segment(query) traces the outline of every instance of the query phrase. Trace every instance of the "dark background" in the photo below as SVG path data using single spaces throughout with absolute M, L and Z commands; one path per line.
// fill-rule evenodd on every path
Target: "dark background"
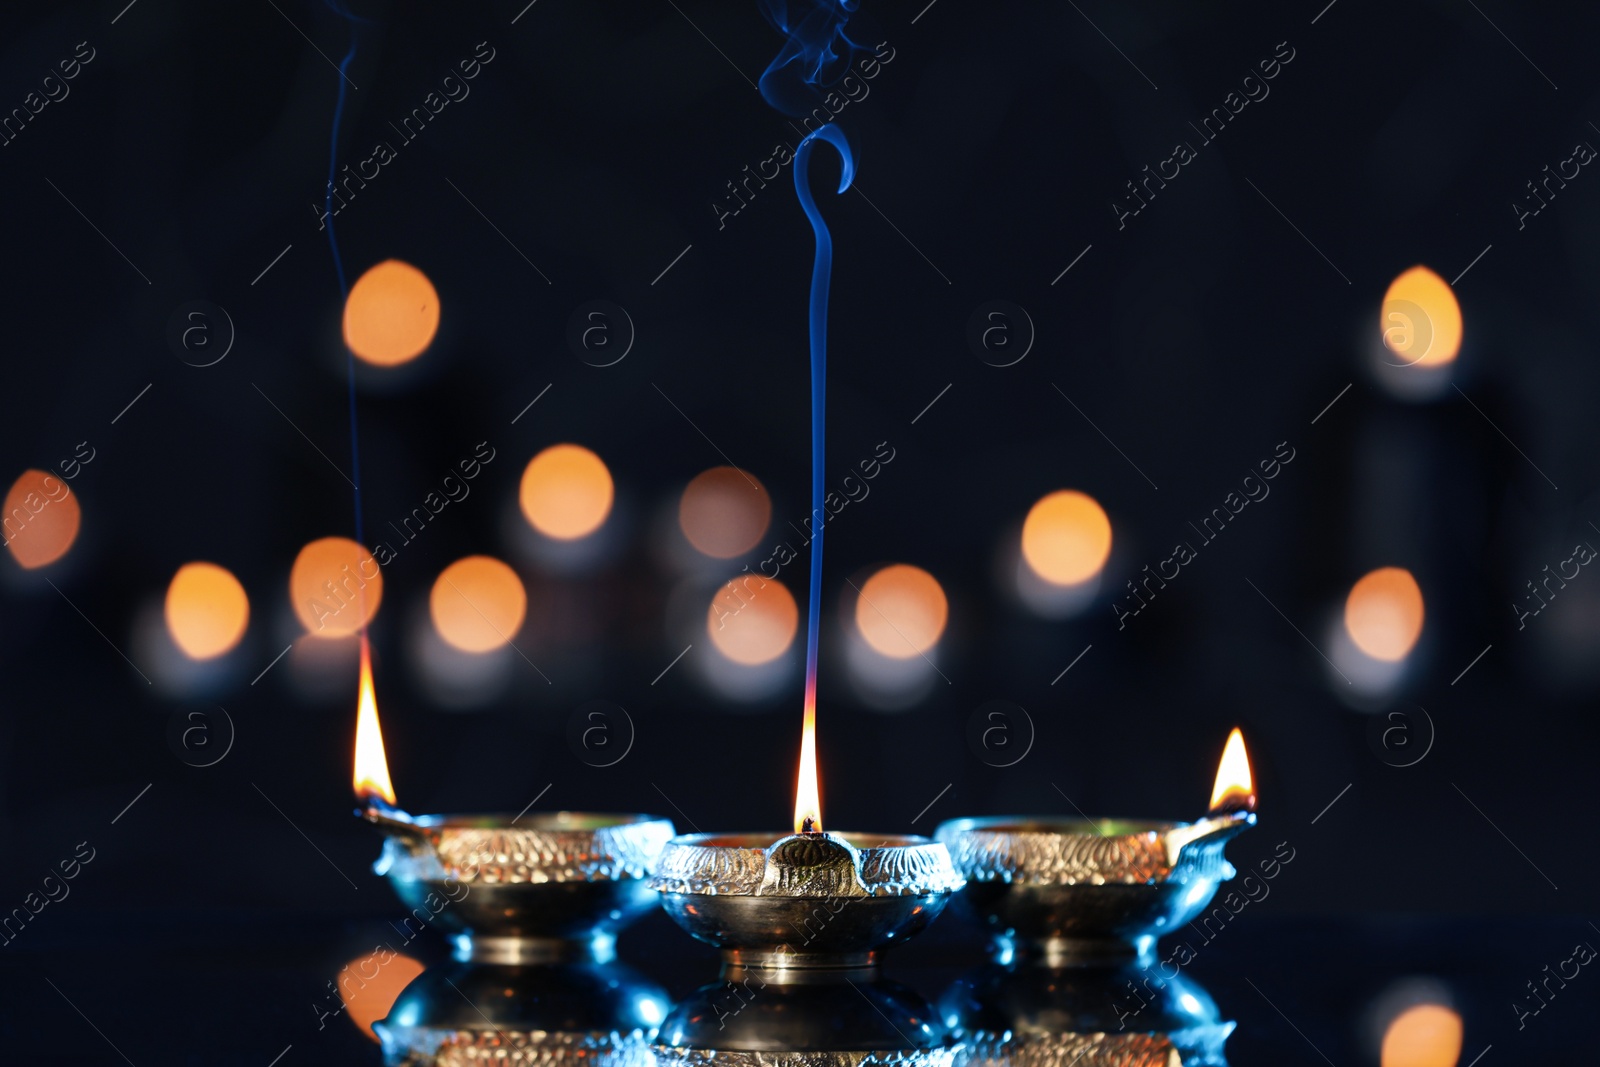
M 829 826 L 922 833 L 953 815 L 1042 811 L 1194 818 L 1202 808 L 1227 729 L 1243 726 L 1257 774 L 1262 825 L 1231 848 L 1241 866 L 1288 839 L 1300 857 L 1258 921 L 1371 923 L 1386 915 L 1456 915 L 1440 946 L 1504 924 L 1529 959 L 1476 973 L 1485 1019 L 1468 1021 L 1468 1051 L 1512 1036 L 1510 1002 L 1543 963 L 1567 957 L 1594 904 L 1592 717 L 1600 674 L 1600 580 L 1585 574 L 1520 632 L 1509 606 L 1541 571 L 1596 535 L 1595 302 L 1600 195 L 1587 169 L 1520 232 L 1510 202 L 1594 130 L 1593 11 L 1445 2 L 1186 5 L 868 4 L 849 32 L 896 55 L 839 119 L 856 150 L 860 195 L 828 192 L 838 165 L 820 151 L 813 182 L 834 236 L 828 435 L 830 482 L 887 440 L 897 458 L 828 532 L 819 748 Z M 294 1003 L 255 1007 L 206 981 L 212 950 L 330 931 L 329 974 L 397 904 L 368 869 L 376 838 L 349 814 L 354 664 L 330 686 L 300 684 L 296 653 L 250 684 L 297 633 L 284 590 L 295 552 L 311 538 L 354 532 L 350 487 L 329 466 L 349 463 L 339 286 L 317 217 L 349 24 L 316 3 L 179 4 L 146 0 L 6 9 L 0 105 L 10 109 L 83 40 L 97 57 L 0 155 L 7 270 L 0 476 L 53 466 L 86 439 L 97 457 L 72 484 L 85 518 L 70 555 L 39 573 L 1 559 L 0 908 L 11 909 L 84 839 L 98 858 L 3 954 L 10 1041 L 81 1029 L 83 1063 L 107 1051 L 38 977 L 47 973 L 138 1062 L 161 1062 L 188 1017 L 312 1016 Z M 812 240 L 785 173 L 720 230 L 711 203 L 794 132 L 751 86 L 782 43 L 752 3 L 587 3 L 493 3 L 364 5 L 338 159 L 354 163 L 484 40 L 496 59 L 335 221 L 349 275 L 391 256 L 421 266 L 439 290 L 444 322 L 431 351 L 404 371 L 357 373 L 368 526 L 406 513 L 483 439 L 497 460 L 391 567 L 373 633 L 380 709 L 400 802 L 414 811 L 519 810 L 548 785 L 540 807 L 660 812 L 685 829 L 782 828 L 792 804 L 800 683 L 753 704 L 719 696 L 693 667 L 707 643 L 651 685 L 686 643 L 673 606 L 767 552 L 697 578 L 667 563 L 660 517 L 692 475 L 731 458 L 772 491 L 775 528 L 805 515 L 809 456 L 805 312 Z M 513 560 L 530 590 L 520 658 L 500 695 L 466 712 L 431 698 L 410 640 L 439 569 L 476 551 Z M 843 582 L 893 560 L 924 566 L 945 585 L 952 611 L 929 696 L 896 714 L 867 708 L 844 678 Z M 1086 613 L 1065 623 L 1036 619 L 1005 595 L 995 565 L 1035 499 L 1069 486 L 1098 498 L 1116 530 L 1106 585 Z M 1429 613 L 1405 686 L 1385 704 L 1353 709 L 1316 649 L 1352 581 L 1383 564 L 1414 571 Z M 1452 389 L 1432 404 L 1392 399 L 1366 371 L 1380 300 L 1394 276 L 1420 262 L 1453 279 L 1490 245 L 1458 285 L 1466 339 Z M 592 447 L 611 467 L 619 493 L 600 560 L 567 572 L 514 550 L 516 481 L 534 452 L 565 439 Z M 253 600 L 245 642 L 204 677 L 171 681 L 146 656 L 171 573 L 193 558 L 230 567 Z M 1272 492 L 1120 633 L 1108 604 L 1282 440 L 1297 450 Z M 1109 203 L 1285 40 L 1296 56 L 1253 104 L 1120 233 Z M 629 358 L 607 369 L 583 364 L 563 340 L 572 309 L 597 297 L 624 305 L 639 333 Z M 989 367 L 965 343 L 968 316 L 997 297 L 1027 308 L 1038 342 L 1017 366 Z M 238 341 L 219 365 L 188 367 L 166 344 L 168 318 L 193 298 L 226 307 Z M 615 767 L 589 767 L 567 743 L 568 717 L 596 697 L 627 708 L 638 742 Z M 993 698 L 1025 707 L 1037 733 L 1026 760 L 994 769 L 966 744 L 968 717 Z M 168 744 L 172 716 L 221 707 L 238 732 L 227 759 L 196 769 Z M 1414 767 L 1390 767 L 1368 737 L 1372 712 L 1427 710 L 1435 744 Z M 1355 1050 L 1355 1008 L 1327 1022 L 1326 1042 Z M 1383 966 L 1451 973 L 1444 949 Z M 263 1063 L 294 1036 L 251 1040 Z M 783 576 L 803 606 L 804 561 Z M 1225 1010 L 1280 1020 L 1238 997 Z

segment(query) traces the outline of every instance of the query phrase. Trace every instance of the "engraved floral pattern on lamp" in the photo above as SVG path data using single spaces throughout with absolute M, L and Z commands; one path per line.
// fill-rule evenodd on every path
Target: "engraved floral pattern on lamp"
M 850 1052 L 846 1051 L 816 1051 L 796 1052 L 705 1050 L 661 1047 L 654 1048 L 657 1063 L 662 1067 L 951 1067 L 959 1061 L 960 1049 L 938 1049 L 907 1051 Z
M 671 825 L 661 819 L 588 829 L 562 830 L 484 826 L 419 826 L 414 834 L 388 838 L 384 858 L 419 879 L 434 881 L 450 879 L 471 883 L 502 884 L 612 881 L 648 877 L 662 846 L 672 835 Z
M 1085 824 L 1081 831 L 1024 826 L 963 829 L 939 834 L 950 850 L 955 867 L 974 881 L 1000 881 L 1022 885 L 1143 884 L 1200 877 L 1226 879 L 1233 871 L 1223 856 L 1222 841 L 1183 842 L 1185 824 L 1164 824 L 1129 833 L 1106 833 L 1097 825 Z
M 649 883 L 650 888 L 663 892 L 741 895 L 754 895 L 755 888 L 760 885 L 766 864 L 765 850 L 758 848 L 713 847 L 688 846 L 673 841 L 663 851 L 654 876 Z
M 661 892 L 712 895 L 836 897 L 917 895 L 958 890 L 966 883 L 951 864 L 948 850 L 941 844 L 922 838 L 890 838 L 862 847 L 832 834 L 812 840 L 797 834 L 761 848 L 756 837 L 692 835 L 667 843 L 649 886 Z M 866 835 L 847 835 L 871 842 L 876 839 Z
M 858 852 L 841 842 L 820 833 L 788 837 L 769 848 L 761 882 L 756 889 L 755 896 L 818 897 L 828 898 L 865 896 L 869 893 L 857 870 Z
M 964 1062 L 972 1067 L 991 1064 L 1009 1067 L 1164 1067 L 1181 1067 L 1182 1057 L 1170 1039 L 1161 1033 L 1094 1033 L 1035 1034 L 1003 1041 L 996 1035 L 976 1034 Z
M 627 1034 L 505 1029 L 463 1030 L 428 1031 L 401 1064 L 407 1067 L 479 1067 L 487 1063 L 500 1067 L 543 1067 L 563 1064 L 582 1065 L 586 1067 L 654 1067 L 656 1057 L 639 1031 Z
M 868 848 L 862 850 L 861 878 L 870 890 L 876 885 L 878 892 L 915 893 L 942 891 L 956 891 L 964 887 L 965 881 L 951 862 L 948 850 L 940 842 L 921 846 L 892 848 Z

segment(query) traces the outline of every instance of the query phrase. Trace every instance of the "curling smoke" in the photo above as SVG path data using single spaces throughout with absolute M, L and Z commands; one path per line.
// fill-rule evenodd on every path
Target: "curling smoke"
M 778 110 L 792 116 L 808 115 L 824 99 L 828 90 L 848 74 L 854 54 L 862 48 L 845 34 L 846 24 L 861 0 L 759 0 L 762 14 L 772 26 L 787 37 L 786 43 L 760 78 L 760 90 L 765 99 Z

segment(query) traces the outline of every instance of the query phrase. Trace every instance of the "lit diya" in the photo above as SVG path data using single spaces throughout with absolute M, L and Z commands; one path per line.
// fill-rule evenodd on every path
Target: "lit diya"
M 878 972 L 882 951 L 929 926 L 963 884 L 944 845 L 923 837 L 823 831 L 816 769 L 814 705 L 808 690 L 793 833 L 697 834 L 674 838 L 664 847 L 650 887 L 660 892 L 666 912 L 690 935 L 721 948 L 723 959 L 720 982 L 702 987 L 678 1003 L 657 1036 L 658 1062 L 676 1067 L 786 1065 L 857 1067 L 869 1063 L 947 1063 L 914 1058 L 937 1054 L 945 1039 L 934 1008 L 913 991 L 885 981 Z
M 1192 823 L 1050 817 L 1001 817 L 958 819 L 940 825 L 935 836 L 949 848 L 956 868 L 968 879 L 967 901 L 994 934 L 997 956 L 1025 958 L 1051 966 L 1109 965 L 1130 958 L 1151 963 L 1156 939 L 1195 918 L 1235 871 L 1224 856 L 1225 842 L 1255 823 L 1256 796 L 1242 734 L 1235 728 L 1224 749 L 1207 817 Z
M 362 633 L 353 790 L 365 806 L 356 813 L 382 830 L 387 838 L 374 872 L 388 877 L 397 895 L 423 925 L 435 922 L 454 937 L 457 959 L 508 965 L 611 960 L 618 931 L 654 906 L 656 899 L 644 883 L 673 828 L 669 820 L 644 815 L 577 812 L 540 812 L 517 815 L 411 815 L 396 807 L 377 712 L 367 639 Z
M 886 981 L 878 973 L 882 950 L 925 929 L 964 884 L 944 845 L 924 837 L 823 831 L 815 746 L 815 689 L 807 684 L 793 833 L 687 834 L 667 842 L 649 886 L 659 892 L 666 912 L 689 934 L 722 950 L 721 981 L 698 989 L 676 1005 L 657 1037 L 658 1063 L 675 1067 L 771 1067 L 854 1067 L 878 1063 L 946 1064 L 950 1060 L 935 1010 L 913 991 Z
M 831 123 L 806 136 L 795 153 L 794 170 L 798 199 L 814 230 L 815 250 L 810 297 L 810 327 L 813 534 L 810 549 L 810 578 L 803 719 L 793 833 L 697 834 L 675 838 L 666 845 L 650 887 L 661 893 L 665 910 L 688 933 L 723 950 L 724 972 L 770 972 L 769 981 L 802 980 L 795 975 L 841 970 L 874 972 L 882 949 L 928 926 L 964 881 L 953 869 L 946 846 L 923 837 L 823 831 L 816 754 L 816 688 L 824 528 L 824 428 L 827 306 L 832 257 L 831 237 L 812 196 L 807 179 L 809 160 L 818 141 L 828 141 L 842 156 L 840 194 L 851 185 L 855 165 L 845 134 Z
M 649 886 L 660 893 L 666 911 L 688 934 L 722 949 L 725 975 L 749 970 L 763 972 L 764 981 L 805 980 L 800 971 L 875 972 L 882 950 L 919 932 L 934 920 L 965 881 L 955 870 L 945 845 L 924 837 L 823 831 L 815 756 L 814 696 L 808 687 L 793 833 L 690 834 L 674 838 L 664 846 Z

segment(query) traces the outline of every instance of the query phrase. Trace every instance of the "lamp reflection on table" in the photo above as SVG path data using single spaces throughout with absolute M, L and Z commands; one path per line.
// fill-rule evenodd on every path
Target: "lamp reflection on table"
M 655 1051 L 659 1065 L 718 1065 L 722 1067 L 747 1067 L 792 1064 L 808 1067 L 869 1067 L 880 1063 L 950 1067 L 957 1057 L 933 1006 L 912 988 L 873 974 L 845 971 L 835 974 L 791 974 L 776 982 L 756 971 L 724 967 L 721 981 L 701 987 L 678 1004 L 661 1030 Z
M 1236 1024 L 1222 1019 L 1216 1005 L 1205 989 L 1180 972 L 1168 977 L 1133 961 L 1118 965 L 1054 967 L 999 959 L 953 982 L 939 1001 L 941 1020 L 961 1049 L 960 1067 L 1199 1067 L 1225 1067 L 1224 1043 Z
M 758 971 L 725 968 L 719 980 L 694 991 L 673 1007 L 657 984 L 617 961 L 514 966 L 456 961 L 431 968 L 410 982 L 383 1020 L 373 1023 L 387 1067 L 464 1067 L 490 1062 L 510 1065 L 576 1063 L 605 1067 L 1066 1067 L 1226 1067 L 1224 1044 L 1236 1024 L 1222 1019 L 1210 994 L 1183 973 L 1166 976 L 1132 963 L 1102 967 L 1051 967 L 998 958 L 951 983 L 934 1006 L 914 989 L 878 975 L 853 971 L 789 976 L 770 982 Z
M 582 1063 L 589 1067 L 650 1067 L 654 1062 L 649 1046 L 670 1006 L 665 991 L 626 965 L 613 961 L 514 966 L 464 962 L 429 969 L 406 986 L 384 1020 L 374 1023 L 388 1067 L 452 1067 L 482 1064 Z

